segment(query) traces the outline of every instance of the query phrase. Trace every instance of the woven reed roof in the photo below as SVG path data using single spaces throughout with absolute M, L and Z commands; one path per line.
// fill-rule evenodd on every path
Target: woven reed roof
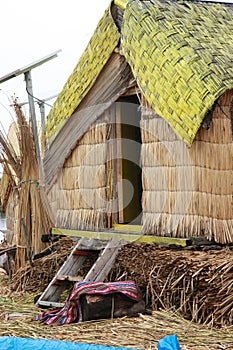
M 129 0 L 124 11 L 123 21 L 120 34 L 108 8 L 95 32 L 88 46 L 55 103 L 48 117 L 47 136 L 50 137 L 56 130 L 61 121 L 71 116 L 75 109 L 94 83 L 96 78 L 104 66 L 121 37 L 121 52 L 125 57 L 132 70 L 138 85 L 152 108 L 169 123 L 181 139 L 183 139 L 190 147 L 205 115 L 216 99 L 229 89 L 233 88 L 233 6 L 229 4 L 191 2 L 187 1 L 155 0 L 146 1 L 136 0 Z
M 179 136 L 191 145 L 207 111 L 213 104 L 215 100 L 227 90 L 233 87 L 233 6 L 220 4 L 179 1 L 129 1 L 124 14 L 122 29 L 123 36 L 122 47 L 125 56 L 131 67 L 138 84 L 151 107 L 170 124 Z

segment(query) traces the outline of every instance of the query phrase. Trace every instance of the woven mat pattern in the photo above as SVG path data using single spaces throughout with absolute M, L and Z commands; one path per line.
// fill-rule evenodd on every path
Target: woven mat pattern
M 52 136 L 54 137 L 59 130 L 59 127 L 66 118 L 69 118 L 84 97 L 93 85 L 96 79 L 109 58 L 111 54 L 117 45 L 120 35 L 110 12 L 110 8 L 108 8 L 99 23 L 91 39 L 72 73 L 68 79 L 53 106 L 47 118 L 46 135 L 48 139 Z
M 186 1 L 154 0 L 147 1 L 129 0 L 125 10 L 122 26 L 122 51 L 131 67 L 138 84 L 147 100 L 153 109 L 169 123 L 181 139 L 191 146 L 197 132 L 207 111 L 213 104 L 215 100 L 227 90 L 233 87 L 233 6 L 225 4 L 190 2 Z

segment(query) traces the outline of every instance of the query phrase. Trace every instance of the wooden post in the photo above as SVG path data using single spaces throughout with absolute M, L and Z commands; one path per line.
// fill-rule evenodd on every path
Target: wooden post
M 108 173 L 110 177 L 109 182 L 109 195 L 109 200 L 111 205 L 110 209 L 111 219 L 110 225 L 107 227 L 110 228 L 115 224 L 118 223 L 118 197 L 116 185 L 117 183 L 117 177 L 116 172 L 117 164 L 116 153 L 117 155 L 116 134 L 116 111 L 115 104 L 113 104 L 110 109 L 109 111 L 109 115 L 110 133 L 108 143 L 109 144 L 108 151 Z
M 124 223 L 124 209 L 123 190 L 123 182 L 122 184 L 123 176 L 122 155 L 122 142 L 121 144 L 122 134 L 121 107 L 121 103 L 116 103 L 116 146 L 117 158 L 116 171 L 117 191 L 118 198 L 119 218 L 119 223 Z
M 29 240 L 29 237 L 26 225 L 24 219 L 25 218 L 21 218 L 21 221 L 23 228 L 24 235 L 26 243 L 27 255 L 28 259 L 32 268 L 33 265 L 32 258 L 30 243 Z

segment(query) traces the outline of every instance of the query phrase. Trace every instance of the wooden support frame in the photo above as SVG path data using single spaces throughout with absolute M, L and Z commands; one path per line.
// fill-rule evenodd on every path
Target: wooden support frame
M 57 228 L 52 228 L 51 230 L 52 234 L 57 235 L 61 235 L 73 237 L 84 237 L 97 239 L 102 240 L 106 240 L 115 239 L 119 241 L 123 239 L 128 243 L 132 242 L 143 243 L 155 244 L 170 245 L 176 245 L 184 247 L 192 244 L 191 239 L 179 238 L 163 237 L 148 235 L 143 235 L 139 230 L 140 225 L 117 225 L 116 230 L 112 229 L 113 230 L 99 231 L 88 231 L 76 230 Z M 119 231 L 121 226 L 123 231 Z M 136 231 L 132 231 L 134 226 Z
M 117 103 L 116 104 L 116 122 L 115 126 L 116 130 L 116 158 L 117 156 L 116 164 L 116 178 L 117 188 L 119 215 L 118 219 L 120 224 L 124 222 L 124 214 L 123 207 L 124 209 L 123 189 L 123 185 L 122 180 L 123 176 L 122 157 L 122 145 L 121 140 L 122 136 L 121 123 L 121 105 Z
M 108 179 L 107 183 L 109 208 L 108 209 L 108 228 L 111 228 L 113 224 L 118 223 L 119 220 L 118 215 L 118 197 L 116 185 L 117 183 L 117 175 L 116 177 L 117 169 L 117 161 L 116 156 L 117 152 L 116 137 L 116 107 L 114 103 L 109 110 L 108 119 L 109 117 L 109 125 L 108 146 L 107 153 L 108 151 L 107 162 L 107 169 Z

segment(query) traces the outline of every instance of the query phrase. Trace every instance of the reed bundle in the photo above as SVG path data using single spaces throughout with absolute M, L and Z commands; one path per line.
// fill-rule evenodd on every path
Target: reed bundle
M 52 201 L 52 192 L 56 198 L 56 202 L 55 206 L 57 211 L 56 218 L 56 225 L 59 227 L 75 229 L 97 229 L 106 227 L 107 223 L 106 205 L 107 201 L 107 171 L 106 167 L 107 155 L 107 141 L 109 127 L 105 118 L 105 114 L 94 123 L 79 141 L 76 147 L 67 159 L 61 171 L 58 181 L 54 186 L 59 189 L 56 194 L 53 188 L 50 190 L 49 197 Z
M 38 166 L 36 156 L 34 139 L 30 122 L 27 122 L 18 104 L 14 100 L 14 104 L 17 121 L 15 128 L 15 134 L 16 142 L 12 142 L 12 139 L 6 141 L 2 136 L 0 140 L 2 146 L 5 159 L 5 164 L 9 178 L 13 180 L 11 203 L 8 201 L 10 206 L 14 206 L 10 210 L 14 212 L 13 218 L 14 220 L 14 237 L 12 243 L 17 246 L 16 257 L 16 269 L 25 265 L 30 256 L 39 252 L 46 246 L 41 240 L 41 235 L 48 232 L 52 224 L 50 209 L 42 186 L 40 186 Z
M 57 215 L 56 226 L 58 227 L 85 230 L 96 230 L 107 227 L 107 223 L 106 210 L 98 209 L 90 209 L 92 208 L 85 209 L 81 209 L 83 208 L 76 210 L 59 210 L 57 211 Z
M 232 90 L 220 98 L 213 114 L 213 118 L 209 130 L 200 129 L 191 148 L 187 147 L 183 142 L 178 139 L 174 132 L 166 122 L 148 107 L 147 101 L 143 100 L 141 128 L 142 138 L 142 150 L 141 154 L 142 166 L 143 195 L 142 199 L 143 215 L 143 233 L 153 233 L 157 235 L 177 237 L 204 236 L 210 240 L 214 240 L 223 244 L 233 242 L 232 195 L 233 191 L 232 182 L 233 161 L 231 125 L 229 105 L 233 92 Z
M 74 150 L 71 155 L 66 161 L 66 166 L 69 167 L 79 166 L 81 165 L 85 162 L 86 165 L 96 165 L 96 151 L 98 154 L 98 160 L 99 164 L 103 164 L 105 162 L 106 158 L 106 149 L 104 141 L 101 142 L 103 143 L 83 144 L 79 144 Z
M 16 194 L 16 190 L 13 190 L 11 189 L 9 196 L 7 200 L 7 205 L 5 205 L 6 219 L 6 227 L 7 229 L 5 234 L 5 238 L 9 245 L 12 245 L 12 243 L 14 236 L 14 230 L 15 220 L 14 218 L 16 207 L 15 199 L 17 198 Z
M 101 187 L 96 189 L 92 188 L 85 188 L 77 189 L 73 190 L 73 191 L 71 195 L 67 191 L 63 191 L 64 195 L 64 196 L 59 195 L 61 196 L 58 198 L 58 205 L 61 210 L 67 210 L 90 209 L 90 207 L 97 210 L 100 209 L 104 209 L 106 205 L 105 203 L 106 199 L 106 187 Z

